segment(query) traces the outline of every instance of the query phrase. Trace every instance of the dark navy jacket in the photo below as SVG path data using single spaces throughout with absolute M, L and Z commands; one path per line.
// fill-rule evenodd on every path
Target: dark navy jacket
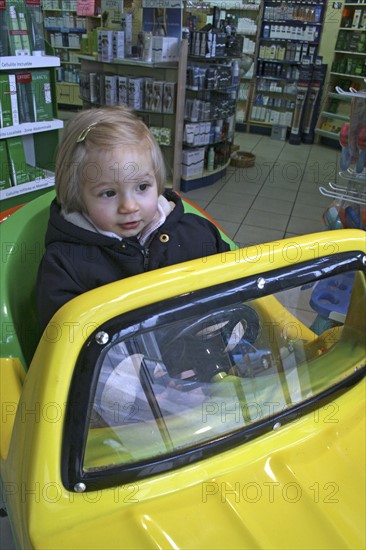
M 166 189 L 164 196 L 176 205 L 163 224 L 155 232 L 150 240 L 148 248 L 142 247 L 136 237 L 120 240 L 84 229 L 69 222 L 63 218 L 56 200 L 51 204 L 50 215 L 45 241 L 46 249 L 39 269 L 37 285 L 37 300 L 40 323 L 43 330 L 55 312 L 65 303 L 74 297 L 99 286 L 147 271 L 163 267 L 229 250 L 229 245 L 223 241 L 217 228 L 208 220 L 195 214 L 185 213 L 182 201 L 176 193 Z

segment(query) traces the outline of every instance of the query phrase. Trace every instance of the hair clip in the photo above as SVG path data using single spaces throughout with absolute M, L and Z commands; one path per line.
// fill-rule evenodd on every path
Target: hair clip
M 79 143 L 84 142 L 89 132 L 93 127 L 97 125 L 97 122 L 95 122 L 91 124 L 85 129 L 83 130 L 82 131 L 79 135 L 76 141 L 76 143 Z

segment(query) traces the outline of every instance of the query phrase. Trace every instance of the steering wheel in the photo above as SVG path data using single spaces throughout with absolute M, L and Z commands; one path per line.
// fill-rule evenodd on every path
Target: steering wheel
M 216 374 L 226 374 L 233 365 L 230 355 L 230 347 L 232 350 L 242 337 L 251 342 L 255 341 L 258 335 L 260 327 L 259 317 L 255 310 L 245 304 L 239 304 L 203 315 L 176 334 L 162 346 L 162 359 L 172 377 L 182 377 L 183 373 L 192 372 L 191 376 L 187 376 L 184 380 L 191 383 L 196 381 L 203 382 L 210 382 Z M 237 342 L 230 341 L 234 328 L 240 323 L 243 330 Z

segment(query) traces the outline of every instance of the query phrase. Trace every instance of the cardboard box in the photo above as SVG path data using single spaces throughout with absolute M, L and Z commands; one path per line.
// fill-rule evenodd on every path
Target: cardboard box
M 174 61 L 178 59 L 178 38 L 174 37 L 160 36 L 152 36 L 152 62 L 161 62 Z
M 30 55 L 31 53 L 29 34 L 25 17 L 25 7 L 23 3 L 15 0 L 7 5 L 7 19 L 9 42 L 10 50 L 10 54 L 15 56 L 22 55 Z
M 6 141 L 2 140 L 0 143 L 0 190 L 3 190 L 7 188 L 11 187 L 10 169 L 7 151 Z
M 152 111 L 153 109 L 153 89 L 154 79 L 152 78 L 145 78 L 144 83 L 144 109 L 148 111 Z
M 124 31 L 115 31 L 114 30 L 112 39 L 113 41 L 113 60 L 121 60 L 125 58 L 125 35 Z
M 8 158 L 10 167 L 10 174 L 13 185 L 19 185 L 28 182 L 29 178 L 26 161 L 22 138 L 20 137 L 13 137 L 6 140 L 8 154 Z
M 17 95 L 19 115 L 19 122 L 23 123 L 35 121 L 34 107 L 32 87 L 32 72 L 17 72 L 16 77 Z
M 144 79 L 139 77 L 129 77 L 128 82 L 128 105 L 132 108 L 136 110 L 141 110 L 143 107 L 143 89 Z
M 162 127 L 157 127 L 151 126 L 150 129 L 151 132 L 158 144 L 162 146 L 169 146 L 171 143 L 171 130 L 170 128 Z
M 197 149 L 189 149 L 183 150 L 182 155 L 182 177 L 190 177 L 204 173 L 203 172 L 204 164 L 205 148 L 199 148 Z
M 99 29 L 97 31 L 98 53 L 98 60 L 105 62 L 113 62 L 113 30 Z
M 164 81 L 154 81 L 153 86 L 153 109 L 151 109 L 155 112 L 162 112 L 163 100 Z
M 277 140 L 284 141 L 286 140 L 287 132 L 287 126 L 285 125 L 274 125 L 272 126 L 271 135 L 271 139 Z
M 4 74 L 0 73 L 0 127 L 2 128 L 19 124 L 19 115 L 17 97 L 16 78 L 14 74 Z
M 45 178 L 46 176 L 44 171 L 41 167 L 34 166 L 27 164 L 26 167 L 28 175 L 28 181 L 37 181 Z
M 176 83 L 174 82 L 164 82 L 163 95 L 163 109 L 162 109 L 164 113 L 174 113 L 175 108 L 176 88 Z
M 101 8 L 102 26 L 111 29 L 121 29 L 121 17 L 123 12 L 124 4 L 123 0 L 101 0 Z
M 89 99 L 91 103 L 97 103 L 97 102 L 99 95 L 97 87 L 97 73 L 90 73 L 89 76 Z
M 118 98 L 117 100 L 119 105 L 128 105 L 128 77 L 126 76 L 118 76 L 117 79 L 117 92 Z
M 32 81 L 31 85 L 32 89 L 33 109 L 35 121 L 44 121 L 53 119 L 53 109 L 51 89 L 50 72 L 48 69 L 36 69 L 31 72 Z
M 105 75 L 104 81 L 105 91 L 105 104 L 108 105 L 116 105 L 117 103 L 117 75 Z
M 121 17 L 121 27 L 125 34 L 125 56 L 128 57 L 132 55 L 132 24 L 133 22 L 132 17 L 132 13 L 128 12 L 124 12 Z

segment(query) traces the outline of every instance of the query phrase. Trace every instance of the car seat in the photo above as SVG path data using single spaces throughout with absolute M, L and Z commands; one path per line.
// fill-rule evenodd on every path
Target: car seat
M 41 335 L 38 322 L 36 308 L 35 291 L 38 268 L 44 249 L 44 240 L 49 214 L 50 204 L 55 195 L 54 191 L 50 191 L 19 208 L 0 224 L 1 244 L 1 267 L 0 300 L 2 316 L 2 327 L 0 339 L 1 357 L 18 357 L 26 370 L 28 368 Z
M 0 223 L 1 241 L 1 258 L 2 276 L 0 290 L 0 300 L 2 315 L 2 327 L 0 339 L 1 352 L 0 357 L 18 357 L 27 370 L 41 336 L 36 307 L 36 281 L 38 269 L 44 250 L 44 240 L 49 214 L 50 203 L 55 196 L 54 189 L 28 203 L 14 212 Z M 188 201 L 183 200 L 185 212 L 194 212 L 210 219 L 207 214 Z M 223 233 L 222 229 L 218 227 L 223 239 L 229 243 L 232 249 L 236 245 Z

